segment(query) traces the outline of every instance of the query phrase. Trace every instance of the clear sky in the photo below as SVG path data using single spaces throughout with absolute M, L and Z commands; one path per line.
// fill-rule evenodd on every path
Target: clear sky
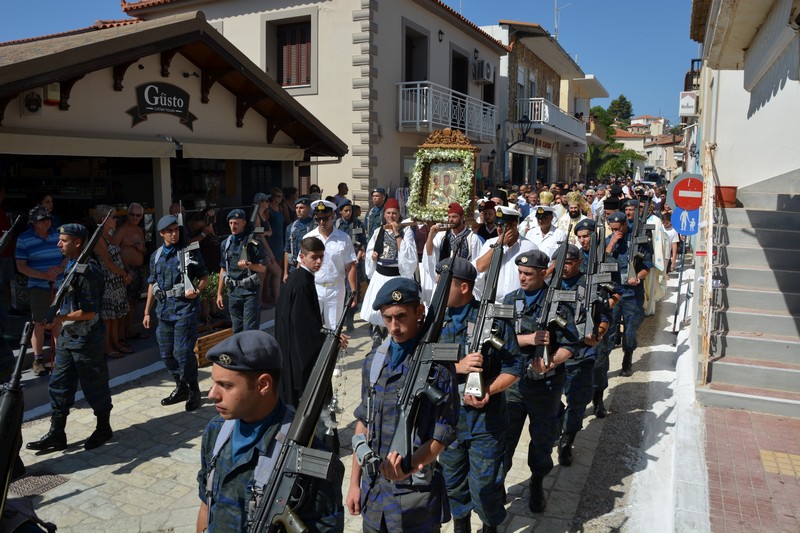
M 632 102 L 634 115 L 646 114 L 664 116 L 674 124 L 678 122 L 678 101 L 685 73 L 689 70 L 691 58 L 698 57 L 698 45 L 688 38 L 692 0 L 559 0 L 559 43 L 578 63 L 586 74 L 594 74 L 610 94 L 610 98 L 594 100 L 593 104 L 607 107 L 611 99 L 623 94 Z M 0 41 L 5 41 L 60 32 L 92 25 L 98 19 L 124 19 L 119 0 L 39 0 L 35 2 L 4 0 L 0 13 Z M 555 0 L 445 0 L 447 4 L 478 25 L 492 25 L 503 19 L 537 23 L 554 34 Z

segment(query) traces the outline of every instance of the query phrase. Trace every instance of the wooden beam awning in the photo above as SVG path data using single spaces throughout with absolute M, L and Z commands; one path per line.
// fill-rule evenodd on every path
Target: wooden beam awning
M 207 22 L 201 11 L 135 23 L 101 28 L 0 45 L 0 126 L 7 104 L 23 92 L 53 83 L 69 84 L 73 94 L 80 90 L 80 78 L 89 73 L 108 68 L 113 70 L 108 82 L 110 90 L 121 90 L 129 66 L 144 57 L 160 53 L 162 74 L 168 73 L 174 56 L 179 53 L 196 66 L 200 73 L 203 102 L 207 102 L 210 89 L 216 83 L 235 95 L 240 104 L 231 110 L 231 120 L 241 125 L 246 111 L 251 109 L 263 116 L 268 124 L 265 133 L 265 148 L 281 130 L 302 150 L 304 157 L 322 156 L 341 157 L 348 152 L 347 145 L 335 135 L 254 63 Z

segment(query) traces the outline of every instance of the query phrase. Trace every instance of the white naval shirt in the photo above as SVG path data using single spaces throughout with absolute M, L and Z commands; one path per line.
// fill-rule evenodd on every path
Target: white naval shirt
M 530 229 L 526 235 L 526 238 L 533 242 L 538 249 L 546 253 L 552 259 L 558 248 L 560 242 L 564 241 L 567 237 L 565 232 L 557 228 L 555 224 L 552 224 L 550 229 L 547 234 L 543 234 L 541 228 L 537 225 Z
M 326 240 L 322 235 L 317 227 L 304 235 L 304 238 L 311 237 L 315 237 L 321 240 L 325 245 L 325 253 L 321 268 L 315 275 L 314 282 L 319 285 L 338 284 L 344 284 L 347 279 L 347 264 L 356 262 L 356 254 L 350 236 L 346 233 L 338 229 L 334 228 Z
M 514 262 L 515 258 L 522 253 L 530 251 L 537 250 L 537 246 L 528 239 L 520 235 L 516 243 L 512 247 L 504 246 L 504 254 L 497 285 L 496 298 L 496 303 L 501 303 L 506 294 L 519 288 L 519 276 L 517 266 Z M 472 265 L 476 265 L 477 259 L 483 256 L 490 251 L 490 247 L 497 242 L 498 236 L 486 241 L 481 248 L 480 252 L 477 257 L 473 258 Z M 476 293 L 482 294 L 485 282 L 485 272 L 479 274 L 475 286 Z

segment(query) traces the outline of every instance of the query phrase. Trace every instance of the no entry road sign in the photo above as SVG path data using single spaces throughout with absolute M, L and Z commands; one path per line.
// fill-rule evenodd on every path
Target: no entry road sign
M 688 211 L 699 209 L 702 203 L 703 183 L 702 176 L 694 174 L 682 174 L 675 179 L 670 185 L 668 191 L 668 202 L 673 208 L 677 207 Z

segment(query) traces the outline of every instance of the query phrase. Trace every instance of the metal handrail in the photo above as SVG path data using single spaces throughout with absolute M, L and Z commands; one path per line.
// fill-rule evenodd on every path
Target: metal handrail
M 714 171 L 712 156 L 714 145 L 705 142 L 705 151 L 702 170 L 704 183 L 702 205 L 705 225 L 703 234 L 706 254 L 703 270 L 703 282 L 700 317 L 701 343 L 701 385 L 708 384 L 709 369 L 711 354 L 711 341 L 713 330 L 715 310 L 714 303 L 714 281 L 713 277 L 715 257 L 714 251 L 715 217 L 714 198 L 717 181 Z

